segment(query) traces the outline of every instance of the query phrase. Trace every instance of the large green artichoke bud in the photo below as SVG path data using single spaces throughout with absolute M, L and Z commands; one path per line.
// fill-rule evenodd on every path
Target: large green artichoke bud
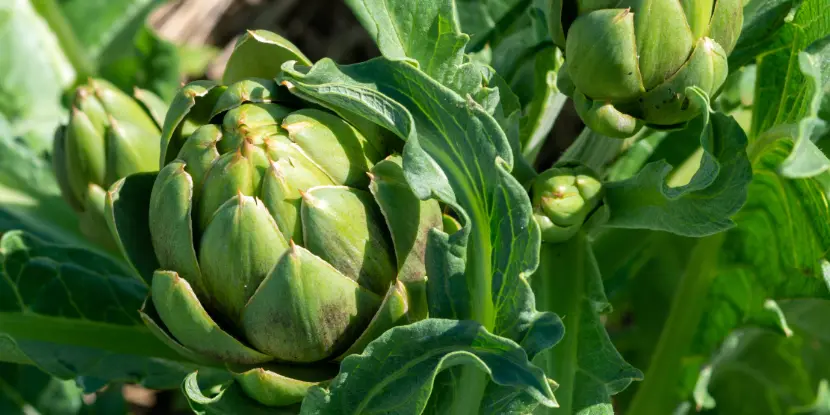
M 53 161 L 54 172 L 65 200 L 79 215 L 81 230 L 93 241 L 107 248 L 117 249 L 104 218 L 106 189 L 117 180 L 133 173 L 158 170 L 160 126 L 166 107 L 162 100 L 148 91 L 136 89 L 134 99 L 104 80 L 90 79 L 87 84 L 80 86 L 76 89 L 68 123 L 57 130 L 54 142 Z
M 336 374 L 337 361 L 350 354 L 361 352 L 369 342 L 393 326 L 425 317 L 423 290 L 425 280 L 424 251 L 427 231 L 443 223 L 438 201 L 419 201 L 404 180 L 400 157 L 388 155 L 389 142 L 376 132 L 364 133 L 335 113 L 305 104 L 273 79 L 241 76 L 235 61 L 249 55 L 261 61 L 278 55 L 310 64 L 290 43 L 271 33 L 259 31 L 248 34 L 237 46 L 229 68 L 234 71 L 228 86 L 206 81 L 192 82 L 179 92 L 166 116 L 161 148 L 161 168 L 153 184 L 148 207 L 149 231 L 160 270 L 153 274 L 147 319 L 166 330 L 156 330 L 178 349 L 224 363 L 257 367 L 249 371 L 232 366 L 244 391 L 263 404 L 279 406 L 300 402 L 309 387 Z
M 549 243 L 556 243 L 568 240 L 578 232 L 588 217 L 597 207 L 602 199 L 602 184 L 592 170 L 583 166 L 562 166 L 549 169 L 538 176 L 533 183 L 531 191 L 532 203 L 535 218 L 540 227 L 543 241 Z
M 573 98 L 577 111 L 588 126 L 597 132 L 614 137 L 629 137 L 645 124 L 659 128 L 669 128 L 683 124 L 696 116 L 699 112 L 686 96 L 686 88 L 696 86 L 711 96 L 717 93 L 728 73 L 727 57 L 735 46 L 741 30 L 743 18 L 742 0 L 551 0 L 550 29 L 555 43 L 565 51 L 565 63 L 560 72 L 559 88 Z

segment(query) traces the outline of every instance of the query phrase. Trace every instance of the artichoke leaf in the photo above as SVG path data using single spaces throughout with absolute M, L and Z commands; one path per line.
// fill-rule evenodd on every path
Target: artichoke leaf
M 152 189 L 148 208 L 149 229 L 153 249 L 161 269 L 177 270 L 178 274 L 190 283 L 195 291 L 201 294 L 205 292 L 202 274 L 194 247 L 194 234 L 192 214 L 192 206 L 193 184 L 192 179 L 187 173 L 183 162 L 177 161 L 167 165 L 159 172 Z M 122 235 L 119 231 L 119 236 L 123 244 L 129 235 Z
M 397 273 L 397 269 L 392 244 L 386 229 L 383 217 L 370 193 L 343 186 L 317 186 L 304 193 L 301 211 L 305 248 L 324 259 L 343 274 L 376 293 L 385 293 Z
M 260 364 L 274 359 L 270 356 L 260 353 L 244 345 L 220 327 L 210 316 L 202 305 L 188 282 L 179 277 L 177 273 L 170 271 L 157 271 L 154 275 L 151 290 L 151 299 L 161 319 L 174 338 L 186 347 L 198 353 L 216 360 L 244 364 Z
M 647 122 L 663 125 L 679 124 L 691 118 L 690 114 L 697 114 L 702 110 L 696 107 L 697 100 L 686 98 L 684 85 L 695 85 L 710 96 L 715 93 L 725 80 L 728 73 L 727 56 L 722 47 L 711 39 L 703 37 L 697 42 L 694 52 L 686 63 L 670 78 L 666 82 L 647 92 L 640 101 L 643 119 Z
M 223 92 L 216 102 L 211 114 L 211 118 L 221 113 L 238 107 L 244 103 L 248 102 L 255 103 L 269 103 L 274 102 L 279 94 L 279 90 L 280 86 L 272 79 L 251 78 L 242 80 L 231 85 Z
M 565 67 L 576 89 L 592 99 L 599 100 L 611 99 L 616 100 L 634 99 L 645 91 L 637 57 L 638 53 L 634 15 L 627 9 L 607 9 L 594 11 L 576 19 L 568 31 Z M 613 66 L 614 70 L 609 70 L 608 65 Z
M 161 141 L 160 166 L 164 166 L 175 158 L 187 138 L 183 135 L 183 128 L 186 120 L 191 118 L 199 124 L 207 124 L 216 102 L 223 92 L 225 88 L 212 81 L 204 80 L 190 83 L 178 91 L 171 104 L 166 115 L 161 135 Z
M 255 347 L 284 361 L 299 362 L 314 362 L 326 359 L 341 351 L 361 334 L 382 302 L 380 297 L 345 276 L 325 261 L 304 248 L 292 243 L 290 249 L 282 255 L 276 265 L 259 287 L 243 311 L 241 323 L 246 336 Z
M 319 382 L 309 382 L 284 376 L 274 371 L 268 370 L 264 368 L 256 368 L 238 374 L 234 374 L 234 379 L 237 381 L 244 392 L 255 400 L 267 406 L 277 407 L 291 405 L 301 402 L 311 387 L 319 384 Z
M 289 138 L 294 142 L 338 184 L 354 187 L 364 188 L 368 183 L 367 173 L 375 162 L 381 158 L 365 138 L 352 126 L 342 119 L 333 114 L 314 109 L 303 109 L 292 113 L 284 119 L 282 126 L 288 133 Z
M 415 195 L 404 178 L 401 156 L 392 156 L 375 165 L 371 172 L 369 188 L 382 212 L 391 235 L 397 259 L 398 269 L 398 279 L 404 282 L 421 281 L 425 280 L 425 256 L 428 232 L 433 228 L 442 229 L 443 224 L 441 210 L 437 200 L 432 199 L 421 201 Z M 411 218 L 420 218 L 416 222 Z
M 250 30 L 237 41 L 226 67 L 222 80 L 224 84 L 229 85 L 247 78 L 270 78 L 279 72 L 283 62 L 294 61 L 306 66 L 310 66 L 311 62 L 295 45 L 277 34 L 263 30 Z
M 220 206 L 204 231 L 199 252 L 199 262 L 202 268 L 203 281 L 207 292 L 210 293 L 209 306 L 216 309 L 235 323 L 240 326 L 245 306 L 274 267 L 281 255 L 290 247 L 268 211 L 260 201 L 250 196 L 237 195 Z

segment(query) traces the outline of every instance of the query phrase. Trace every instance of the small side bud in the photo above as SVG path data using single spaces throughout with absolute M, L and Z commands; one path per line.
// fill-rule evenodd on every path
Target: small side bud
M 543 241 L 553 243 L 565 241 L 574 235 L 581 227 L 591 213 L 596 209 L 602 198 L 602 184 L 593 171 L 583 166 L 554 167 L 544 172 L 537 178 L 532 187 L 532 200 L 534 211 L 534 217 L 541 228 Z

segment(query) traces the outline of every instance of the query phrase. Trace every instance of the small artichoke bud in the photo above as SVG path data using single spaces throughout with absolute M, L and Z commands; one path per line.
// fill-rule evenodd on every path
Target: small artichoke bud
M 560 71 L 560 91 L 576 99 L 580 96 L 582 101 L 578 106 L 579 115 L 591 129 L 606 135 L 623 138 L 631 136 L 644 124 L 654 128 L 673 128 L 690 120 L 699 114 L 699 109 L 692 107 L 685 95 L 688 87 L 697 87 L 712 96 L 718 93 L 728 73 L 727 58 L 736 44 L 743 22 L 743 5 L 741 0 L 690 0 L 678 1 L 650 0 L 551 0 L 550 29 L 554 40 L 565 52 L 565 62 Z
M 56 177 L 64 197 L 72 208 L 79 214 L 82 231 L 93 241 L 109 249 L 117 249 L 104 218 L 104 198 L 100 197 L 118 179 L 134 173 L 158 170 L 160 126 L 150 113 L 151 107 L 145 106 L 143 102 L 157 103 L 162 101 L 149 92 L 140 90 L 142 102 L 130 97 L 106 81 L 91 79 L 76 90 L 68 124 L 58 129 L 54 142 L 53 163 Z
M 602 198 L 602 184 L 591 170 L 582 166 L 575 167 L 554 167 L 546 171 L 536 178 L 532 187 L 532 202 L 534 210 L 534 216 L 541 228 L 543 241 L 553 243 L 565 241 L 574 235 L 581 227 L 589 215 L 599 204 Z

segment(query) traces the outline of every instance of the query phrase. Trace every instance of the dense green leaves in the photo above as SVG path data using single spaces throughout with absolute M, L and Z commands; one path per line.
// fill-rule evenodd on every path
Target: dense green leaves
M 672 167 L 664 161 L 650 163 L 630 179 L 609 183 L 606 189 L 606 200 L 611 212 L 608 227 L 641 228 L 666 231 L 686 236 L 704 236 L 723 231 L 735 225 L 730 217 L 742 207 L 746 196 L 746 189 L 751 177 L 750 167 L 745 150 L 747 141 L 744 132 L 732 118 L 710 110 L 708 100 L 700 90 L 690 88 L 687 93 L 701 110 L 701 115 L 690 122 L 687 128 L 673 136 L 675 140 L 698 140 L 704 152 L 699 167 L 687 185 L 669 187 L 666 179 Z
M 122 264 L 111 259 L 86 250 L 47 243 L 19 232 L 7 232 L 0 240 L 0 347 L 3 359 L 21 363 L 33 363 L 50 374 L 67 380 L 83 375 L 92 386 L 102 384 L 94 380 L 140 382 L 152 387 L 167 388 L 175 386 L 193 367 L 177 363 L 178 356 L 159 341 L 146 329 L 137 314 L 147 290 L 144 284 L 126 270 Z

